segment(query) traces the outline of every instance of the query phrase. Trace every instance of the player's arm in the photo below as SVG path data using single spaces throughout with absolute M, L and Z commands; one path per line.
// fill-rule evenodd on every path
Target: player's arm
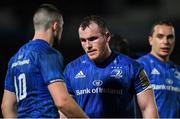
M 141 111 L 143 116 L 143 118 L 157 118 L 159 117 L 156 104 L 155 102 L 154 95 L 152 88 L 150 88 L 146 90 L 142 92 L 141 91 L 138 95 L 137 93 L 137 100 Z
M 139 69 L 139 73 L 137 73 L 136 84 L 136 88 L 137 86 L 136 91 L 139 92 L 135 95 L 137 95 L 137 101 L 139 106 L 142 113 L 143 118 L 156 118 L 160 117 L 158 115 L 157 107 L 155 102 L 154 93 L 148 78 L 146 73 L 141 66 Z
M 59 109 L 60 119 L 62 119 L 67 118 Z M 71 95 L 70 95 L 71 97 L 73 96 Z
M 65 85 L 64 82 L 55 82 L 53 83 L 48 85 L 48 88 L 57 107 L 65 116 L 69 118 L 69 117 L 72 118 L 78 118 L 83 117 L 81 118 L 86 118 L 87 116 L 77 104 L 74 100 L 68 93 Z
M 62 119 L 67 118 L 59 109 L 60 119 Z
M 1 106 L 2 112 L 4 118 L 15 118 L 17 113 L 16 112 L 16 96 L 14 92 L 11 92 L 7 90 L 4 90 L 4 93 L 2 102 Z

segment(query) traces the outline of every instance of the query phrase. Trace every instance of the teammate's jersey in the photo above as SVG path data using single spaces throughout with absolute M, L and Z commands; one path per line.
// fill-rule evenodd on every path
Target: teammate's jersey
M 50 46 L 50 45 L 46 42 L 42 40 L 38 39 L 29 42 L 22 47 L 20 49 L 11 59 L 8 65 L 8 70 L 6 75 L 5 84 L 5 89 L 9 91 L 13 92 L 16 94 L 17 104 L 17 118 L 34 117 L 32 118 L 41 117 L 55 117 L 59 117 L 58 109 L 57 109 L 49 92 L 47 86 L 52 83 L 56 81 L 63 81 L 64 79 L 62 70 L 63 64 L 63 59 L 61 54 Z
M 132 111 L 132 100 L 134 95 L 140 93 L 145 90 L 149 88 L 150 84 L 140 64 L 121 54 L 113 53 L 107 60 L 100 64 L 96 64 L 89 59 L 87 55 L 84 55 L 80 57 L 68 64 L 64 72 L 65 80 L 69 93 L 72 94 L 77 102 L 89 117 L 102 117 L 100 118 L 107 117 L 131 117 L 135 115 Z
M 138 59 L 138 62 L 142 63 L 144 66 L 151 83 L 154 89 L 157 107 L 158 107 L 159 114 L 161 118 L 179 118 L 180 116 L 180 67 L 176 65 L 172 62 L 171 61 L 164 63 L 159 60 L 152 55 L 150 54 L 148 54 Z

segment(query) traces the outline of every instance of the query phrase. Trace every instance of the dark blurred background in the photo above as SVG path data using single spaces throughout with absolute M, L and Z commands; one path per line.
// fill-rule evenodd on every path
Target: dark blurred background
M 34 11 L 38 8 L 40 4 L 45 3 L 51 3 L 60 8 L 63 14 L 64 18 L 64 29 L 62 37 L 60 44 L 55 46 L 63 55 L 65 60 L 65 64 L 77 57 L 83 54 L 78 37 L 78 27 L 81 19 L 86 16 L 93 14 L 102 16 L 108 24 L 112 33 L 120 34 L 128 40 L 130 47 L 130 49 L 136 56 L 144 54 L 150 51 L 150 47 L 148 43 L 148 35 L 150 31 L 151 26 L 155 21 L 163 19 L 170 19 L 175 26 L 176 34 L 176 45 L 173 53 L 171 59 L 178 64 L 180 64 L 180 53 L 177 52 L 180 50 L 180 43 L 178 39 L 180 38 L 180 9 L 178 9 L 180 5 L 180 0 L 48 0 L 33 0 L 29 1 L 25 0 L 23 1 L 13 0 L 1 0 L 0 3 L 0 77 L 0 104 L 2 97 L 4 84 L 4 80 L 7 68 L 7 65 L 10 58 L 21 46 L 30 40 L 33 36 L 34 31 L 33 30 L 32 19 Z M 2 117 L 1 112 L 0 113 L 0 117 Z

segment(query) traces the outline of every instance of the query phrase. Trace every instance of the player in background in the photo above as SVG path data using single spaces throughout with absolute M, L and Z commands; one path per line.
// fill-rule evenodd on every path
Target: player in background
M 175 33 L 174 26 L 169 21 L 165 20 L 163 21 L 159 21 L 155 23 L 152 27 L 149 37 L 149 43 L 151 46 L 151 52 L 146 55 L 139 58 L 138 61 L 139 62 L 143 64 L 151 83 L 154 90 L 155 97 L 158 110 L 160 118 L 180 118 L 180 69 L 179 65 L 176 64 L 170 60 L 170 56 L 174 48 L 175 44 Z

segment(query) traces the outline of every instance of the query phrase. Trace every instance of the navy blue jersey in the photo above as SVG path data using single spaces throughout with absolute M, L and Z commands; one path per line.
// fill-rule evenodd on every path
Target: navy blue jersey
M 134 95 L 140 93 L 149 88 L 150 84 L 140 64 L 129 58 L 121 54 L 113 53 L 107 60 L 100 64 L 96 64 L 89 59 L 87 55 L 84 55 L 78 58 L 67 65 L 64 72 L 65 80 L 69 93 L 74 96 L 74 98 L 81 107 L 89 117 L 94 117 L 92 118 L 99 117 L 133 117 L 134 115 L 132 111 L 132 100 Z
M 143 64 L 151 82 L 154 89 L 157 107 L 158 107 L 159 114 L 161 118 L 180 118 L 180 67 L 170 61 L 165 63 L 161 61 L 152 55 L 150 54 L 148 54 L 138 59 L 139 62 Z
M 11 59 L 8 65 L 8 70 L 6 75 L 5 84 L 5 89 L 7 90 L 15 93 L 17 98 L 17 117 L 19 118 L 32 117 L 59 117 L 58 109 L 57 109 L 49 92 L 47 86 L 52 83 L 56 81 L 63 81 L 64 79 L 62 70 L 63 64 L 63 59 L 61 54 L 50 46 L 48 43 L 42 40 L 33 40 L 26 44 L 22 47 L 20 49 Z

